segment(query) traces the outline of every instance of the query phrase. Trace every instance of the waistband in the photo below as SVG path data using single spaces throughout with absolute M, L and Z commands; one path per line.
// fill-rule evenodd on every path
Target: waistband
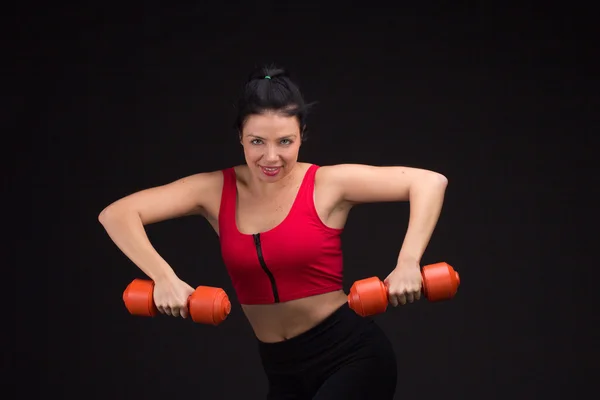
M 301 365 L 312 362 L 356 341 L 363 329 L 371 323 L 373 319 L 359 316 L 349 307 L 348 303 L 344 303 L 328 317 L 312 328 L 290 339 L 273 343 L 267 343 L 258 341 L 259 353 L 265 368 L 282 368 Z

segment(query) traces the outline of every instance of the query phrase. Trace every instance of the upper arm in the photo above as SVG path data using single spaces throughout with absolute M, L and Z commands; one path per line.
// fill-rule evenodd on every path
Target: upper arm
M 332 166 L 323 167 L 328 185 L 334 189 L 340 201 L 352 204 L 379 202 L 408 201 L 411 189 L 420 184 L 447 185 L 447 180 L 442 174 L 428 170 L 402 166 L 376 166 L 356 164 L 340 164 Z
M 188 176 L 163 185 L 142 190 L 129 195 L 118 200 L 106 207 L 100 214 L 100 219 L 112 214 L 124 211 L 133 211 L 138 213 L 144 225 L 190 215 L 204 215 L 206 206 L 212 197 L 221 192 L 223 179 L 221 170 L 213 172 L 201 173 Z

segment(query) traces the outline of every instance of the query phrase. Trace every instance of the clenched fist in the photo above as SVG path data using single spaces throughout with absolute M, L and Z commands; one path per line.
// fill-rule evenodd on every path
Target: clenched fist
M 401 260 L 396 267 L 387 277 L 384 282 L 387 287 L 389 303 L 394 307 L 406 304 L 407 302 L 411 303 L 415 300 L 419 300 L 421 295 L 422 281 L 422 275 L 420 265 L 416 260 Z
M 171 277 L 171 278 L 155 282 L 153 296 L 155 305 L 160 312 L 167 315 L 186 318 L 189 314 L 188 305 L 188 297 L 196 290 L 183 281 L 176 277 Z

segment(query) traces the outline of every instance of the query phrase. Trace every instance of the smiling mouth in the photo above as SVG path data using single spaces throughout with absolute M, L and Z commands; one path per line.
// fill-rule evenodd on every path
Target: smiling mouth
M 281 170 L 281 167 L 268 167 L 260 166 L 261 169 L 264 175 L 265 174 L 267 176 L 274 176 L 278 175 L 280 170 Z

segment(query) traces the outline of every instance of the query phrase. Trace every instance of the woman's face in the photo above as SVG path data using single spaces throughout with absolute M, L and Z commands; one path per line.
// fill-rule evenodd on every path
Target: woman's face
M 297 118 L 275 113 L 268 112 L 260 115 L 252 115 L 248 117 L 242 129 L 241 138 L 246 162 L 252 174 L 260 180 L 267 182 L 275 182 L 290 174 L 297 161 L 301 142 L 300 127 Z

